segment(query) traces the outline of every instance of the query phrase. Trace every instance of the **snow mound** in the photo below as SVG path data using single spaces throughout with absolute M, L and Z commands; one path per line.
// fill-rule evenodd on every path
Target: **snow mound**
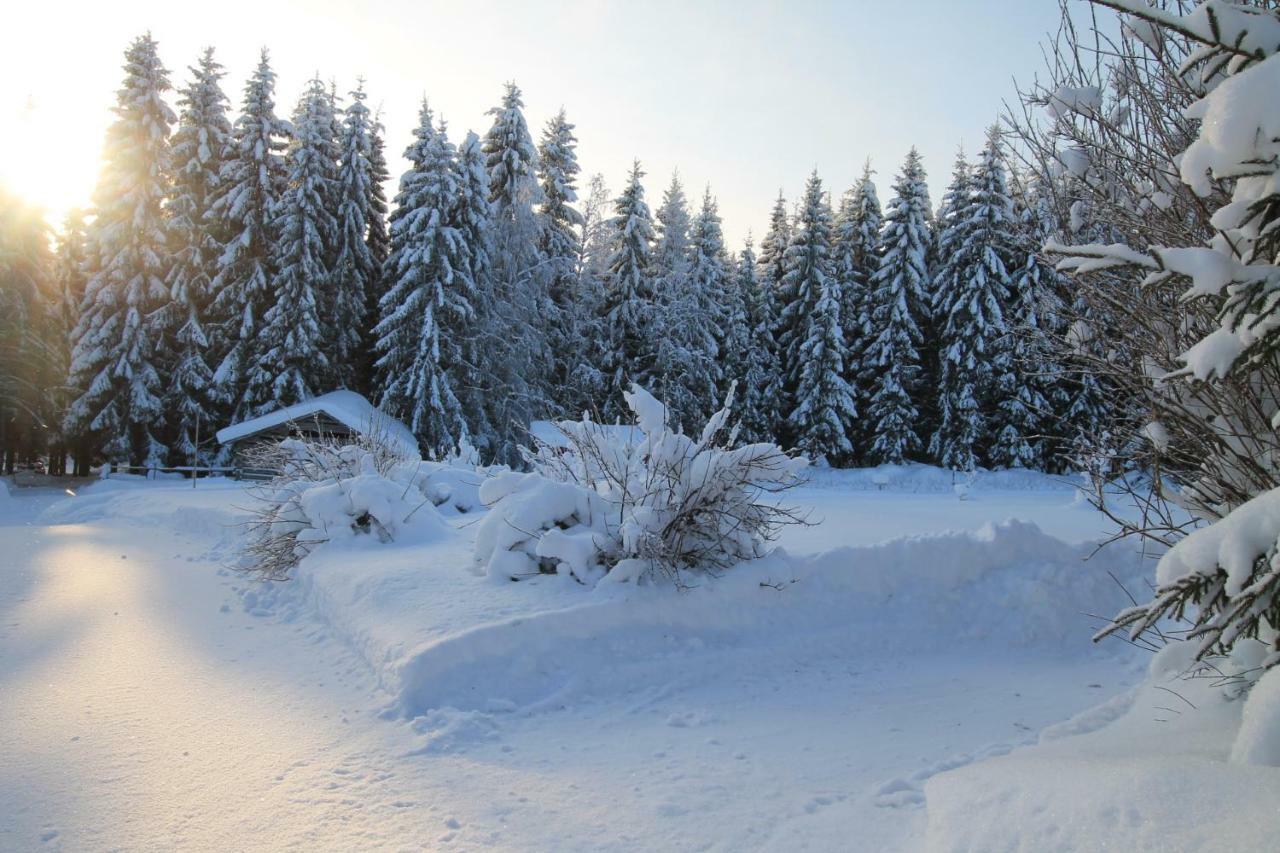
M 590 592 L 584 590 L 565 607 L 518 614 L 436 637 L 409 653 L 383 681 L 396 690 L 398 713 L 412 717 L 441 706 L 473 711 L 506 708 L 537 710 L 633 689 L 641 680 L 632 666 L 644 660 L 645 678 L 710 677 L 726 667 L 724 650 L 795 644 L 811 649 L 854 646 L 867 651 L 948 649 L 993 639 L 1055 653 L 1069 647 L 1076 655 L 1097 623 L 1088 613 L 1107 613 L 1124 603 L 1124 594 L 1107 572 L 1136 587 L 1147 570 L 1136 554 L 1116 547 L 1086 562 L 1090 547 L 1065 544 L 1028 523 L 1009 522 L 972 532 L 917 537 L 799 557 L 782 552 L 740 566 L 691 590 L 603 585 Z M 741 666 L 754 659 L 751 653 L 732 656 Z M 562 589 L 575 586 L 568 579 L 558 578 Z
M 1274 768 L 1257 766 L 1277 759 L 1280 681 L 1273 670 L 1257 683 L 1246 702 L 1214 672 L 1194 663 L 1196 643 L 1177 641 L 1153 657 L 1146 683 L 1072 719 L 1043 731 L 1038 745 L 936 775 L 923 787 L 928 813 L 925 851 L 1025 851 L 1074 850 L 1193 851 L 1260 850 L 1274 848 L 1274 804 L 1280 795 L 1280 776 Z
M 189 480 L 178 483 L 150 481 L 137 478 L 129 480 L 101 480 L 87 486 L 75 496 L 58 501 L 43 511 L 38 520 L 42 525 L 87 524 L 108 521 L 139 527 L 159 527 L 186 535 L 207 537 L 218 541 L 249 518 L 244 508 L 250 504 L 241 483 L 216 479 L 201 480 L 193 490 Z
M 1231 759 L 1234 763 L 1280 767 L 1280 667 L 1274 667 L 1265 673 L 1252 688 L 1244 705 L 1240 729 L 1232 746 Z

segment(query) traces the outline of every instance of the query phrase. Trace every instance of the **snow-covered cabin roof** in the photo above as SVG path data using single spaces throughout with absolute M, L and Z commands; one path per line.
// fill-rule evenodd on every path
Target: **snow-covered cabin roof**
M 564 433 L 556 425 L 563 422 L 540 420 L 531 422 L 529 430 L 531 439 L 553 448 L 568 448 L 570 444 Z M 644 439 L 644 433 L 636 425 L 620 425 L 596 424 L 595 426 L 618 442 L 629 445 L 639 445 Z M 562 423 L 574 423 L 570 421 Z
M 220 429 L 216 435 L 219 444 L 231 444 L 251 436 L 293 423 L 304 425 L 307 420 L 323 415 L 357 433 L 377 432 L 413 458 L 417 458 L 420 453 L 417 440 L 407 426 L 377 409 L 363 395 L 347 390 L 339 390 L 320 395 L 311 399 Z

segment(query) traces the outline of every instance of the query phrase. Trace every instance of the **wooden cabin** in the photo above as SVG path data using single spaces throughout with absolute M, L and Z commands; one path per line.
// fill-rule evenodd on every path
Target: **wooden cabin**
M 372 432 L 395 446 L 411 458 L 418 458 L 420 451 L 415 437 L 404 424 L 380 411 L 361 395 L 353 391 L 341 390 L 327 393 L 281 409 L 225 427 L 216 433 L 219 444 L 232 447 L 232 458 L 239 464 L 239 450 L 258 442 L 275 441 L 290 437 L 323 438 L 341 440 Z

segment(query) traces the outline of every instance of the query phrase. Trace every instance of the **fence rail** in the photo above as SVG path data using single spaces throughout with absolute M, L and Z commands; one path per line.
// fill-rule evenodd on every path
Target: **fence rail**
M 103 478 L 115 473 L 135 474 L 143 476 L 148 479 L 157 479 L 160 474 L 177 473 L 189 478 L 197 478 L 213 476 L 226 476 L 234 479 L 259 481 L 272 479 L 278 473 L 271 469 L 234 466 L 145 466 L 119 465 L 108 463 L 104 467 Z

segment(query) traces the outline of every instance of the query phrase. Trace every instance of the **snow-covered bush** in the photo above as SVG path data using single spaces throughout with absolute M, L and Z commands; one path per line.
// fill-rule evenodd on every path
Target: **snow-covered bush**
M 1200 656 L 1229 653 L 1240 638 L 1255 637 L 1272 646 L 1264 667 L 1280 662 L 1277 628 L 1280 624 L 1280 462 L 1275 433 L 1280 424 L 1280 264 L 1280 116 L 1275 96 L 1280 87 L 1280 12 L 1262 5 L 1207 0 L 1185 15 L 1148 5 L 1144 0 L 1094 0 L 1128 14 L 1130 27 L 1195 44 L 1178 70 L 1200 97 L 1186 108 L 1183 117 L 1200 123 L 1195 138 L 1164 165 L 1210 209 L 1212 232 L 1202 244 L 1190 239 L 1150 245 L 1098 244 L 1084 246 L 1050 245 L 1048 249 L 1066 256 L 1060 267 L 1080 273 L 1135 271 L 1145 274 L 1140 289 L 1180 288 L 1180 301 L 1160 318 L 1170 329 L 1191 329 L 1195 337 L 1180 355 L 1181 368 L 1168 373 L 1143 367 L 1154 385 L 1174 388 L 1160 416 L 1167 426 L 1172 408 L 1198 418 L 1210 434 L 1190 450 L 1210 465 L 1183 486 L 1181 503 L 1211 524 L 1180 540 L 1160 561 L 1154 600 L 1121 613 L 1103 635 L 1124 627 L 1139 633 L 1165 616 L 1189 616 Z M 1213 406 L 1199 411 L 1176 390 L 1225 387 L 1239 410 Z M 1184 432 L 1171 435 L 1167 427 L 1148 435 L 1153 444 L 1176 445 Z M 1206 325 L 1192 321 L 1207 312 L 1212 319 Z
M 495 579 L 515 579 L 537 573 L 564 573 L 589 586 L 604 578 L 622 581 L 662 577 L 684 585 L 689 573 L 716 572 L 762 555 L 782 526 L 804 522 L 798 514 L 778 501 L 777 494 L 797 484 L 808 462 L 767 443 L 734 447 L 737 430 L 728 428 L 733 393 L 696 439 L 672 430 L 665 405 L 634 384 L 624 396 L 636 424 L 631 432 L 600 426 L 588 420 L 557 423 L 564 440 L 553 444 L 539 440 L 529 457 L 532 473 L 507 473 L 486 481 L 479 495 L 492 509 L 478 529 L 475 555 L 477 568 Z
M 299 562 L 321 543 L 370 535 L 380 542 L 408 542 L 439 538 L 451 530 L 441 513 L 469 511 L 480 504 L 479 486 L 484 474 L 466 460 L 466 453 L 438 462 L 408 459 L 390 443 L 365 435 L 348 444 L 332 440 L 292 438 L 254 448 L 249 454 L 252 466 L 279 472 L 271 481 L 258 488 L 242 557 L 242 569 L 264 580 L 286 580 Z

